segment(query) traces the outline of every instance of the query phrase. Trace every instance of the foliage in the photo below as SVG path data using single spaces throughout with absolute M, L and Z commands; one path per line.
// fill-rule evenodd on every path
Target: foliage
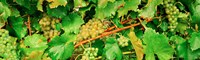
M 98 60 L 183 60 L 199 60 L 200 54 L 200 34 L 199 30 L 200 26 L 200 1 L 198 0 L 0 0 L 0 32 L 0 38 L 0 60 L 9 60 L 8 57 L 14 57 L 15 60 L 79 60 L 83 59 Z

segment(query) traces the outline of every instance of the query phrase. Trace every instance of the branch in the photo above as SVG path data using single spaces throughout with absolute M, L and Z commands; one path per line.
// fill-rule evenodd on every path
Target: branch
M 29 31 L 29 35 L 33 35 L 31 33 L 31 25 L 30 16 L 28 14 L 28 19 L 27 26 Z
M 142 23 L 134 23 L 136 24 L 132 24 L 128 26 L 114 30 L 109 32 L 105 32 L 98 36 L 97 37 L 86 40 L 84 40 L 78 43 L 74 46 L 76 48 L 81 45 L 89 42 L 97 39 L 100 38 L 107 36 L 120 31 L 128 29 L 132 27 L 134 27 L 140 25 Z M 149 22 L 153 20 L 152 19 L 148 19 L 145 21 Z

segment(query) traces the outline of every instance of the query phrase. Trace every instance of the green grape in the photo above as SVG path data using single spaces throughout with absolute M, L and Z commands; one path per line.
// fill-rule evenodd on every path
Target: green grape
M 60 32 L 56 30 L 56 27 L 55 24 L 59 23 L 60 22 L 58 19 L 55 18 L 50 18 L 49 16 L 46 15 L 44 15 L 44 17 L 40 19 L 39 24 L 40 24 L 42 30 L 45 33 L 43 34 L 46 38 L 53 38 L 55 36 L 59 35 Z M 55 30 L 56 30 L 56 31 Z
M 99 20 L 95 19 L 91 19 L 93 20 L 89 20 L 86 24 L 81 26 L 80 31 L 80 32 L 77 36 L 77 41 L 78 41 L 82 40 L 96 37 L 100 34 L 104 32 L 105 30 L 103 23 Z
M 16 50 L 15 46 L 16 48 L 16 44 L 15 44 L 17 39 L 10 36 L 9 35 L 8 31 L 3 29 L 0 29 L 0 33 L 3 33 L 1 34 L 0 35 L 0 43 L 1 41 L 0 48 L 1 48 L 0 51 L 0 56 L 2 60 L 18 60 L 17 55 L 18 54 L 12 54 L 17 52 L 14 50 Z
M 170 29 L 170 31 L 174 31 L 176 29 L 176 27 L 178 24 L 177 24 L 178 22 L 177 22 L 178 17 L 177 16 L 179 14 L 179 9 L 174 5 L 173 4 L 176 4 L 174 3 L 175 1 L 174 0 L 170 0 L 166 2 L 166 1 L 163 1 L 164 3 L 167 3 L 165 4 L 165 12 L 168 15 L 166 16 L 168 18 L 168 21 L 169 21 L 169 29 Z M 169 5 L 169 6 L 168 6 Z M 168 7 L 167 6 L 168 6 Z
M 99 48 L 94 48 L 88 47 L 90 48 L 86 48 L 83 53 L 82 59 L 87 58 L 90 60 L 94 60 L 97 55 L 98 49 Z
M 123 47 L 128 46 L 128 43 L 129 39 L 121 35 L 120 34 L 120 38 L 117 39 L 119 43 L 120 46 Z

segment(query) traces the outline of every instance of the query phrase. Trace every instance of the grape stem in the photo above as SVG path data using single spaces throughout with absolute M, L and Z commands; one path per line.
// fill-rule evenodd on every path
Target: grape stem
M 120 31 L 128 29 L 132 27 L 138 26 L 142 23 L 134 23 L 136 24 L 131 24 L 128 26 L 121 28 L 119 28 L 115 30 L 109 32 L 105 32 L 98 36 L 87 40 L 84 40 L 78 43 L 73 47 L 76 48 L 81 45 L 89 42 L 97 39 L 100 38 L 110 35 L 114 33 L 116 33 Z M 148 22 L 152 21 L 152 19 L 146 19 L 147 23 Z M 114 26 L 113 30 L 115 28 Z M 132 20 L 131 18 L 130 20 Z M 111 30 L 112 30 L 112 29 L 111 28 Z

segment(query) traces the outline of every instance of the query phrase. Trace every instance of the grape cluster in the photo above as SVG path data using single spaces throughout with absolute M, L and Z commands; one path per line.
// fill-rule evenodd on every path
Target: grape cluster
M 47 38 L 53 38 L 53 37 L 58 35 L 61 33 L 57 30 L 56 29 L 56 25 L 54 25 L 60 22 L 59 20 L 55 18 L 51 18 L 47 16 L 44 16 L 39 22 L 39 23 L 41 26 L 42 31 L 44 32 L 44 36 Z
M 81 40 L 86 39 L 93 38 L 97 36 L 101 33 L 103 33 L 105 29 L 103 24 L 100 20 L 94 19 L 90 20 L 86 23 L 86 24 L 81 26 L 80 31 L 80 32 L 77 37 L 77 40 Z
M 129 39 L 125 37 L 120 35 L 120 38 L 117 39 L 119 43 L 119 45 L 123 47 L 128 46 L 128 43 Z
M 165 11 L 167 15 L 168 20 L 170 25 L 169 24 L 170 31 L 174 31 L 176 27 L 178 24 L 177 19 L 178 21 L 179 9 L 174 5 L 173 5 L 175 1 L 176 0 L 164 0 L 163 4 L 164 2 Z
M 96 55 L 97 57 L 98 48 L 86 48 L 83 53 L 82 59 L 80 60 L 95 60 Z
M 10 36 L 9 35 L 8 31 L 3 29 L 0 29 L 0 60 L 18 60 L 18 59 L 16 51 L 16 41 L 17 39 Z

